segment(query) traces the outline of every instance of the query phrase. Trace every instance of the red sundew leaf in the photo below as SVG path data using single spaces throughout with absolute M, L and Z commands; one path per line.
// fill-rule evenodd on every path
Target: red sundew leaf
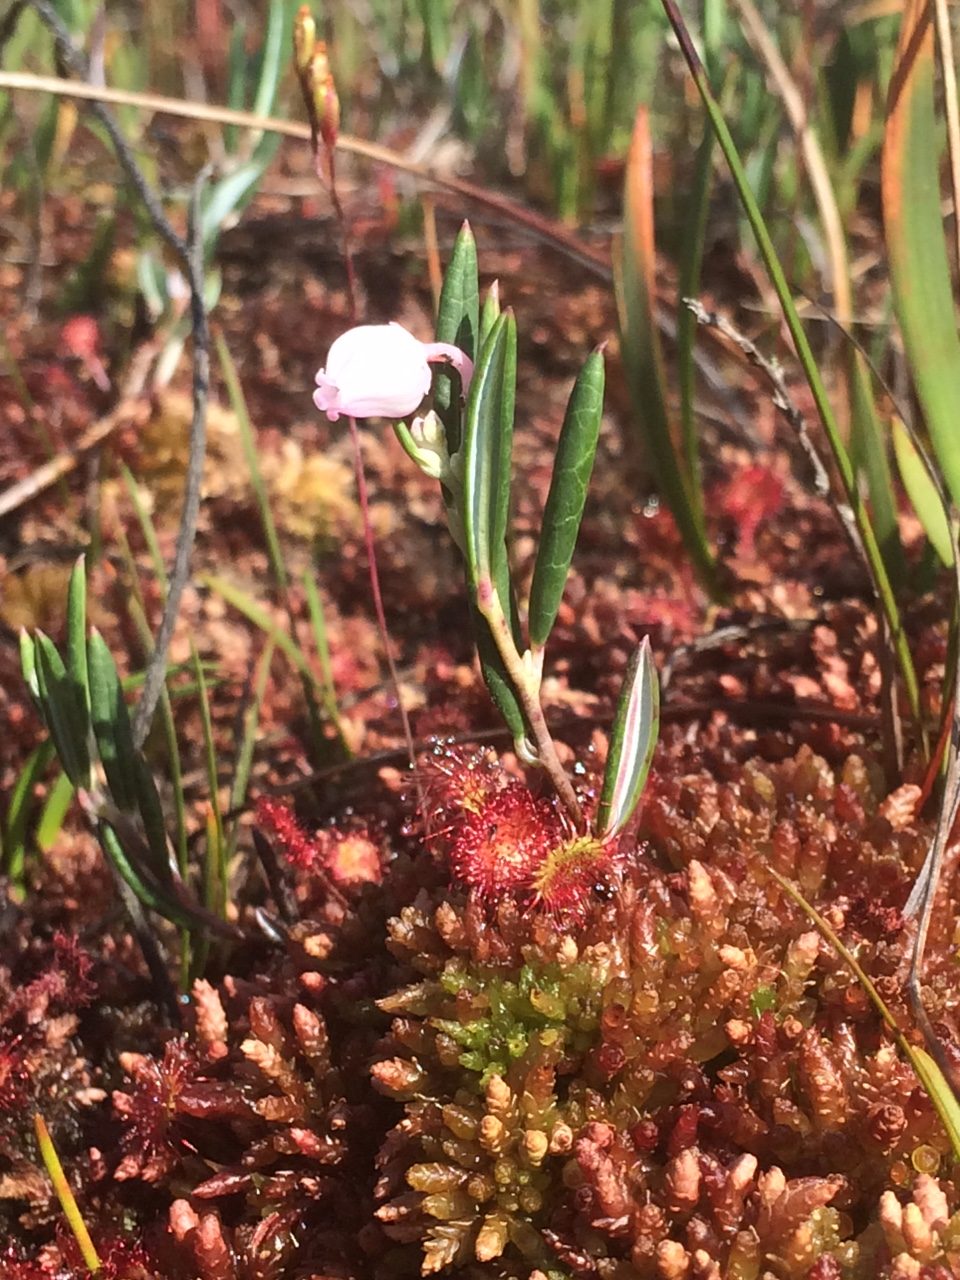
M 553 848 L 562 842 L 562 829 L 555 810 L 545 801 L 538 799 L 522 784 L 515 783 L 493 796 L 476 811 L 466 813 L 455 829 L 449 860 L 454 876 L 487 900 L 496 900 L 505 895 L 528 887 L 535 872 Z

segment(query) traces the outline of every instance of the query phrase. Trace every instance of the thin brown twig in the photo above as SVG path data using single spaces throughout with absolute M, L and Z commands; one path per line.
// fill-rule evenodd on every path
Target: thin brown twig
M 401 685 L 392 652 L 380 586 L 373 529 L 369 511 L 368 495 L 363 463 L 361 439 L 356 419 L 350 415 L 349 420 L 354 451 L 356 479 L 361 510 L 371 590 L 378 626 L 391 680 L 401 717 L 408 759 L 411 769 L 415 769 L 416 751 L 408 714 L 403 701 Z
M 387 166 L 501 214 L 606 279 L 613 279 L 609 255 L 603 250 L 586 244 L 560 224 L 510 200 L 469 181 L 443 174 L 432 167 L 410 160 L 387 147 L 345 134 L 338 134 L 336 145 L 337 149 Z M 0 88 L 56 93 L 77 98 L 130 106 L 184 118 L 279 134 L 287 137 L 310 141 L 311 129 L 307 124 L 201 103 L 194 103 L 162 95 L 97 87 L 56 77 L 1 71 Z

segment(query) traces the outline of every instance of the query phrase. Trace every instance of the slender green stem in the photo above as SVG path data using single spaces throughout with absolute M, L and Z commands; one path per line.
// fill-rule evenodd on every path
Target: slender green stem
M 539 761 L 548 774 L 562 802 L 579 832 L 586 830 L 585 820 L 573 786 L 562 766 L 544 717 L 543 710 L 536 692 L 535 677 L 526 668 L 513 640 L 510 626 L 492 582 L 488 579 L 478 582 L 476 600 L 478 610 L 487 623 L 499 653 L 521 704 L 536 745 Z

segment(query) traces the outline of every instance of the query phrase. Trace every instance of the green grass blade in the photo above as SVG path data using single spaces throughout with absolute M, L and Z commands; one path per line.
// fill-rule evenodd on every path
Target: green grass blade
M 655 251 L 653 222 L 652 157 L 647 110 L 642 106 L 638 111 L 626 169 L 624 203 L 624 235 L 622 251 L 615 265 L 615 275 L 622 353 L 633 410 L 658 488 L 669 506 L 701 582 L 713 596 L 719 593 L 716 568 L 700 514 L 703 502 L 693 497 L 691 481 L 681 468 L 679 444 L 673 439 L 666 395 L 663 363 L 655 312 L 654 281 Z
M 940 177 L 941 133 L 936 120 L 935 99 L 936 65 L 931 5 L 924 0 L 908 0 L 904 7 L 896 64 L 891 82 L 882 157 L 881 184 L 884 228 L 895 307 L 913 379 L 936 456 L 954 503 L 960 505 L 960 348 L 950 266 L 943 226 Z
M 286 37 L 290 22 L 290 4 L 285 0 L 271 0 L 266 34 L 264 41 L 260 74 L 252 109 L 255 115 L 269 116 L 273 108 L 281 73 L 286 62 Z
M 21 629 L 19 635 L 19 644 L 21 669 L 25 685 L 36 708 L 43 715 L 40 690 L 39 673 L 37 667 L 35 642 L 26 629 Z
M 645 637 L 627 667 L 614 718 L 597 816 L 597 830 L 601 839 L 611 838 L 619 833 L 631 819 L 643 792 L 659 734 L 659 685 L 648 636 Z
M 924 1049 L 914 1045 L 902 1031 L 873 982 L 862 967 L 854 954 L 848 949 L 828 922 L 790 881 L 768 865 L 767 872 L 813 923 L 854 975 L 881 1018 L 892 1033 L 905 1057 L 910 1061 L 925 1091 L 944 1126 L 956 1159 L 960 1159 L 960 1106 L 956 1097 L 935 1061 Z
M 153 521 L 141 498 L 138 483 L 126 464 L 121 464 L 121 473 L 129 498 L 146 544 L 154 572 L 161 589 L 161 595 L 165 600 L 168 588 L 168 580 L 167 573 Z M 132 581 L 136 582 L 136 575 L 133 569 L 132 557 L 128 554 L 126 558 Z
M 315 679 L 303 653 L 287 633 L 280 628 L 255 598 L 246 591 L 218 575 L 201 575 L 202 584 L 219 595 L 268 636 L 287 657 L 296 670 L 308 676 L 311 680 Z
M 696 374 L 695 350 L 697 325 L 693 312 L 681 300 L 698 295 L 712 188 L 712 169 L 715 141 L 713 132 L 707 128 L 698 149 L 693 186 L 690 196 L 690 213 L 684 236 L 679 267 L 677 329 L 677 374 L 680 399 L 680 431 L 684 470 L 689 479 L 688 494 L 695 507 L 694 517 L 699 527 L 704 528 L 702 480 L 695 406 Z
M 43 805 L 37 827 L 36 838 L 37 848 L 46 853 L 51 849 L 61 830 L 75 792 L 74 788 L 66 774 L 62 772 L 56 778 L 51 786 Z
M 102 1264 L 79 1208 L 43 1117 L 37 1111 L 34 1115 L 34 1127 L 40 1155 L 62 1209 L 71 1233 L 75 1240 L 86 1269 L 95 1276 L 102 1268 Z
M 196 648 L 192 646 L 192 654 L 198 689 L 204 751 L 204 760 L 210 805 L 205 858 L 203 870 L 204 902 L 207 910 L 226 919 L 227 887 L 226 843 L 219 801 L 219 783 L 215 742 L 213 732 L 212 716 L 205 678 Z
M 352 755 L 344 729 L 337 698 L 329 649 L 323 605 L 312 570 L 306 570 L 303 579 L 303 587 L 321 671 L 323 705 L 336 730 L 341 749 L 348 758 Z
M 895 418 L 891 424 L 895 455 L 901 479 L 914 510 L 930 542 L 942 563 L 948 567 L 953 566 L 955 553 L 951 531 L 940 494 L 928 471 L 925 461 L 914 444 L 903 422 Z
M 268 639 L 258 662 L 250 701 L 243 714 L 243 733 L 234 768 L 234 776 L 230 793 L 229 806 L 231 811 L 239 810 L 246 801 L 258 733 L 260 712 L 268 683 L 276 645 Z M 228 860 L 236 850 L 240 832 L 240 823 L 235 821 L 229 838 L 227 854 Z
M 549 491 L 545 507 L 530 595 L 529 628 L 531 648 L 538 649 L 544 646 L 556 619 L 578 536 L 596 452 L 603 409 L 605 373 L 603 353 L 598 350 L 591 354 L 580 373 L 570 396 L 560 434 Z
M 900 588 L 906 580 L 906 568 L 899 528 L 896 493 L 894 489 L 887 442 L 876 410 L 869 367 L 864 355 L 854 348 L 850 353 L 849 378 L 851 397 L 852 441 L 856 441 L 856 449 L 866 477 L 871 506 L 871 515 L 881 553 L 892 584 Z
M 99 822 L 97 835 L 106 855 L 120 877 L 144 905 L 185 930 L 195 930 L 199 927 L 215 932 L 223 933 L 223 922 L 200 907 L 180 900 L 171 893 L 159 887 L 141 873 L 130 859 L 117 833 L 108 822 Z
M 26 858 L 26 836 L 34 801 L 34 789 L 46 771 L 55 754 L 53 742 L 48 738 L 32 751 L 24 764 L 15 782 L 5 818 L 3 848 L 3 872 L 18 889 L 23 887 Z
M 739 197 L 782 309 L 784 317 L 823 426 L 848 504 L 852 510 L 879 602 L 886 619 L 911 712 L 916 722 L 921 725 L 918 681 L 887 571 L 858 487 L 856 477 L 814 355 L 809 343 L 777 253 L 721 109 L 714 95 L 675 0 L 661 0 L 702 100 L 737 189 Z
M 38 631 L 35 638 L 35 662 L 39 685 L 40 702 L 62 765 L 75 787 L 90 787 L 91 765 L 89 751 L 90 721 L 76 684 L 69 676 L 57 649 L 46 635 Z
M 160 885 L 167 886 L 173 884 L 173 872 L 170 861 L 165 818 L 154 776 L 144 758 L 139 754 L 135 760 L 137 795 L 137 805 L 144 828 L 150 860 L 150 869 Z
M 244 456 L 249 471 L 251 484 L 266 542 L 269 560 L 273 574 L 279 588 L 285 592 L 288 586 L 288 577 L 281 550 L 279 540 L 259 462 L 256 437 L 250 418 L 246 400 L 233 358 L 220 332 L 215 334 L 215 344 L 231 407 L 237 419 Z

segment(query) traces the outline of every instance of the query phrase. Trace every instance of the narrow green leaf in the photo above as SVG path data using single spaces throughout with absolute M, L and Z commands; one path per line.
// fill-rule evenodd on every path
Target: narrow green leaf
M 35 639 L 35 662 L 38 679 L 40 701 L 62 765 L 75 787 L 90 787 L 89 718 L 79 699 L 75 682 L 69 677 L 59 653 L 49 638 L 43 632 L 37 632 Z
M 19 633 L 19 641 L 21 668 L 24 681 L 32 700 L 39 711 L 43 714 L 40 694 L 39 677 L 36 664 L 36 650 L 33 638 L 29 634 L 27 630 L 22 628 Z
M 701 516 L 702 502 L 692 494 L 691 478 L 682 469 L 679 442 L 674 441 L 667 402 L 665 373 L 655 312 L 654 277 L 656 255 L 653 218 L 652 151 L 647 108 L 638 108 L 626 169 L 624 195 L 624 235 L 621 255 L 615 263 L 615 280 L 623 359 L 634 415 L 658 486 L 673 515 L 700 580 L 711 594 L 718 595 L 716 568 Z
M 3 848 L 3 870 L 14 885 L 22 885 L 26 854 L 26 835 L 34 800 L 34 790 L 55 755 L 54 743 L 48 738 L 31 752 L 19 774 L 13 788 L 5 820 Z
M 317 654 L 321 668 L 324 707 L 336 728 L 341 747 L 348 757 L 352 754 L 348 745 L 338 704 L 327 636 L 327 630 L 323 605 L 312 570 L 308 569 L 304 574 L 303 581 L 304 592 L 312 627 Z
M 940 494 L 929 472 L 925 461 L 914 444 L 904 423 L 896 417 L 892 423 L 892 433 L 895 455 L 902 482 L 919 521 L 942 563 L 948 567 L 954 564 L 954 551 L 953 538 Z
M 808 902 L 799 889 L 772 867 L 768 865 L 767 872 L 788 896 L 811 920 L 854 975 L 881 1018 L 893 1035 L 905 1057 L 910 1061 L 925 1091 L 942 1122 L 952 1147 L 955 1160 L 960 1158 L 960 1103 L 934 1059 L 925 1049 L 913 1044 L 903 1032 L 877 988 L 852 951 L 846 947 L 828 921 Z
M 252 109 L 255 115 L 269 116 L 273 108 L 281 72 L 285 62 L 287 30 L 289 26 L 289 4 L 284 0 L 274 0 L 269 6 L 267 29 L 264 40 L 259 79 Z
M 908 1055 L 925 1091 L 943 1124 L 950 1142 L 955 1160 L 960 1159 L 960 1102 L 933 1057 L 924 1049 L 918 1046 L 910 1046 Z
M 464 523 L 470 579 L 475 590 L 481 580 L 498 581 L 506 558 L 506 536 L 509 510 L 511 457 L 516 371 L 516 327 L 512 312 L 506 311 L 496 321 L 478 362 L 467 403 L 463 449 Z M 500 601 L 505 609 L 509 602 Z
M 499 281 L 494 281 L 488 290 L 481 311 L 479 325 L 479 334 L 477 349 L 481 351 L 494 325 L 501 313 L 499 293 Z
M 124 812 L 133 813 L 137 806 L 137 758 L 129 715 L 116 665 L 104 639 L 97 630 L 92 629 L 87 647 L 93 731 L 113 801 Z
M 73 786 L 65 773 L 60 773 L 51 786 L 42 808 L 37 828 L 36 837 L 37 847 L 45 853 L 50 850 L 61 830 L 69 807 L 75 793 Z
M 464 222 L 457 237 L 451 259 L 444 277 L 438 311 L 436 340 L 459 346 L 471 360 L 475 360 L 479 349 L 478 337 L 479 323 L 479 284 L 476 244 L 468 222 Z M 454 375 L 439 368 L 434 379 L 434 406 L 446 430 L 448 450 L 451 455 L 459 450 L 461 441 L 461 419 L 459 381 Z
M 165 817 L 153 773 L 142 755 L 137 755 L 134 761 L 136 780 L 136 793 L 137 805 L 146 835 L 150 871 L 160 885 L 169 886 L 173 884 L 173 870 L 171 866 Z
M 848 365 L 851 401 L 851 451 L 861 464 L 867 479 L 872 519 L 881 553 L 892 584 L 899 588 L 905 582 L 906 568 L 900 536 L 896 493 L 893 486 L 887 439 L 876 410 L 869 365 L 861 350 L 850 348 Z
M 627 667 L 613 723 L 597 818 L 598 835 L 604 839 L 614 836 L 629 822 L 641 797 L 657 742 L 659 730 L 659 686 L 649 640 L 646 636 Z
M 88 685 L 86 643 L 86 589 L 85 558 L 81 555 L 76 562 L 69 581 L 67 603 L 67 616 L 66 667 L 68 674 L 76 686 L 77 696 L 86 708 L 90 708 L 90 691 Z
M 119 836 L 113 827 L 107 822 L 99 822 L 97 834 L 106 855 L 118 874 L 144 905 L 184 929 L 195 929 L 199 927 L 226 936 L 234 936 L 234 930 L 225 928 L 223 921 L 205 910 L 199 905 L 174 895 L 179 891 L 169 892 L 154 884 L 148 875 L 144 875 L 130 860 Z
M 215 335 L 215 344 L 231 407 L 237 420 L 245 460 L 267 547 L 268 556 L 276 583 L 281 590 L 286 591 L 288 584 L 288 577 L 271 508 L 267 491 L 260 467 L 256 436 L 250 417 L 246 400 L 233 358 L 226 343 L 218 331 Z
M 219 783 L 216 748 L 213 732 L 211 707 L 199 655 L 194 646 L 192 653 L 198 687 L 209 806 L 209 816 L 203 875 L 205 907 L 225 919 L 227 904 L 227 882 L 226 845 L 219 796 Z
M 531 648 L 543 648 L 557 616 L 578 536 L 597 447 L 602 416 L 605 374 L 603 353 L 598 350 L 589 356 L 578 377 L 568 403 L 558 443 L 550 487 L 545 507 L 530 596 L 529 629 Z
M 243 713 L 243 735 L 234 766 L 234 775 L 229 798 L 229 809 L 235 813 L 245 804 L 255 752 L 261 708 L 269 679 L 275 647 L 268 639 L 258 660 L 251 698 Z M 241 831 L 240 822 L 234 821 L 228 842 L 228 858 L 235 852 Z
M 201 583 L 219 595 L 265 633 L 285 655 L 298 672 L 304 675 L 321 695 L 328 715 L 335 720 L 337 709 L 326 706 L 326 697 L 301 649 L 282 628 L 278 626 L 263 607 L 246 591 L 218 575 L 202 575 Z
M 43 1116 L 35 1111 L 33 1118 L 37 1145 L 44 1165 L 59 1201 L 70 1230 L 75 1240 L 86 1269 L 94 1275 L 101 1271 L 102 1264 L 78 1205 Z
M 121 475 L 144 538 L 156 578 L 161 590 L 161 596 L 165 600 L 168 588 L 168 578 L 153 520 L 142 499 L 139 486 L 128 466 L 121 464 Z M 137 577 L 131 556 L 127 556 L 129 574 L 132 581 Z
M 895 307 L 913 379 L 940 468 L 955 504 L 960 504 L 960 442 L 956 428 L 960 414 L 960 341 L 942 213 L 940 171 L 942 135 L 936 116 L 936 64 L 932 9 L 929 0 L 907 0 L 904 6 L 896 64 L 891 80 L 882 155 L 881 186 L 883 221 Z

